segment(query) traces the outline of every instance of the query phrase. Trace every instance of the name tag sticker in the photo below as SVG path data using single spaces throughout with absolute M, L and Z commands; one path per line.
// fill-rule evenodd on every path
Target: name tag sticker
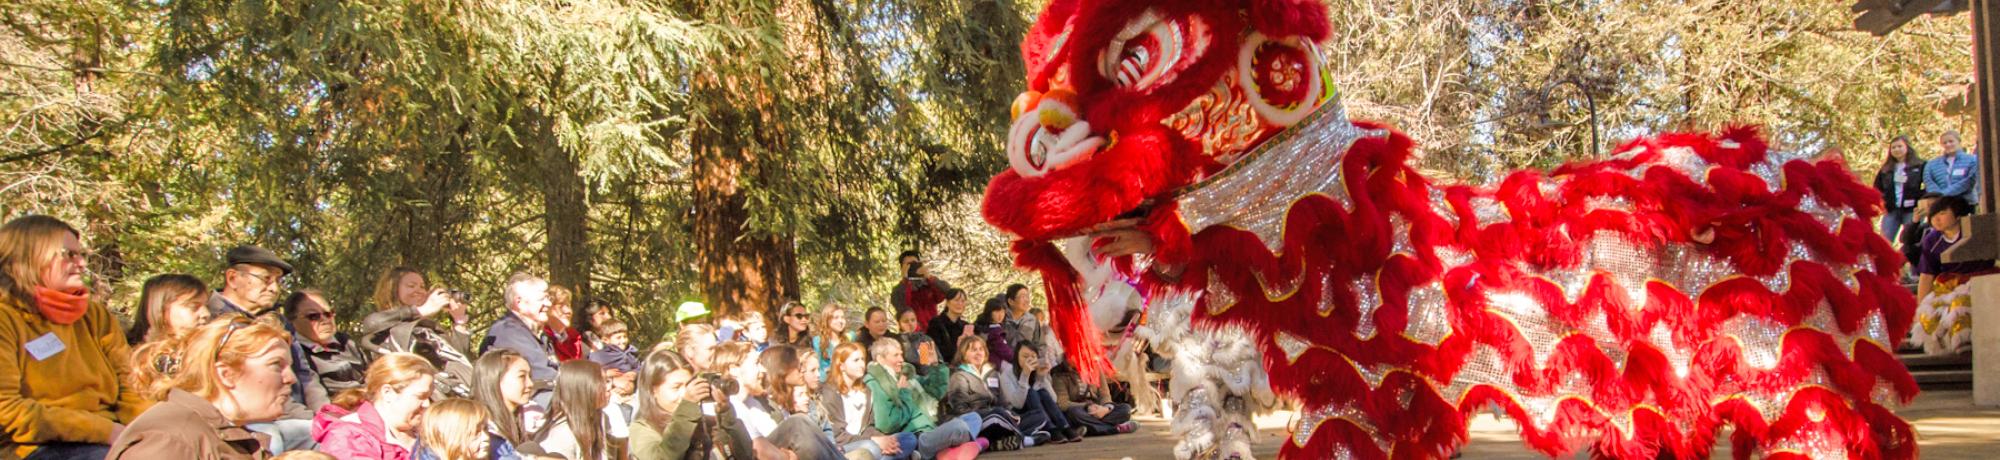
M 1952 170 L 1952 177 L 1962 177 L 1966 175 L 1968 171 L 1966 170 Z
M 56 335 L 51 332 L 31 341 L 27 342 L 24 347 L 33 358 L 37 361 L 43 361 L 65 350 L 65 345 Z
M 999 387 L 999 379 L 997 378 L 989 377 L 987 380 L 987 385 L 990 387 Z

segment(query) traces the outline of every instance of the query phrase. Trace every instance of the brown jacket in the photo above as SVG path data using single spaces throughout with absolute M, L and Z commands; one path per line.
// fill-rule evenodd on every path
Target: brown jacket
M 0 426 L 4 426 L 4 439 L 0 439 L 0 458 L 27 457 L 42 443 L 59 442 L 109 444 L 114 424 L 129 423 L 151 404 L 122 379 L 129 371 L 129 353 L 118 319 L 102 305 L 91 305 L 81 319 L 68 325 L 53 324 L 32 308 L 10 296 L 0 295 L 0 345 L 11 351 L 0 354 Z M 37 343 L 36 351 L 30 351 L 29 343 Z
M 211 403 L 192 393 L 176 389 L 170 392 L 166 400 L 154 406 L 131 424 L 112 445 L 107 460 L 153 460 L 176 459 L 203 460 L 260 460 L 270 458 L 266 435 L 253 433 L 225 418 Z

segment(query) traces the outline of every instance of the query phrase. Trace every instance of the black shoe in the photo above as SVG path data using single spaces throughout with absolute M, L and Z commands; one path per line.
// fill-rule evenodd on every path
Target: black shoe
M 1045 431 L 1041 431 L 1032 434 L 1030 437 L 1033 446 L 1044 446 L 1063 442 L 1056 438 L 1050 433 Z
M 1079 426 L 1074 426 L 1066 431 L 1072 442 L 1081 441 L 1088 435 L 1088 431 L 1087 427 Z

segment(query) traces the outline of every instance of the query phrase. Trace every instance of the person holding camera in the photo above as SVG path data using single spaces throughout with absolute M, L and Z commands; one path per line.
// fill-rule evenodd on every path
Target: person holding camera
M 926 327 L 938 313 L 938 305 L 947 299 L 946 293 L 952 289 L 950 285 L 938 279 L 930 273 L 916 251 L 904 251 L 899 257 L 900 267 L 898 273 L 904 277 L 890 294 L 890 301 L 899 314 L 905 311 L 915 311 L 918 316 L 917 326 Z
M 696 374 L 679 355 L 671 350 L 662 349 L 649 353 L 639 371 L 638 392 L 639 407 L 637 420 L 630 426 L 629 450 L 633 460 L 751 459 L 753 452 L 751 440 L 731 406 L 718 390 L 720 377 L 714 374 Z
M 462 291 L 429 288 L 425 274 L 412 267 L 394 267 L 386 272 L 377 282 L 372 302 L 378 310 L 366 316 L 362 321 L 358 345 L 373 356 L 401 352 L 413 353 L 424 357 L 442 372 L 434 384 L 434 398 L 470 398 L 474 367 L 471 344 L 467 303 Z M 448 328 L 435 319 L 441 313 L 447 314 L 452 322 Z

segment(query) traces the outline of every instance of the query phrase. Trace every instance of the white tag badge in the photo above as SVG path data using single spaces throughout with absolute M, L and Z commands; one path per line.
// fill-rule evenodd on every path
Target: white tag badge
M 1953 177 L 1962 177 L 1967 174 L 1967 170 L 1955 170 L 1951 172 Z
M 24 347 L 33 358 L 37 361 L 43 361 L 65 350 L 65 345 L 56 335 L 51 332 L 31 341 L 27 342 Z
M 999 378 L 990 377 L 986 380 L 989 387 L 999 387 Z

